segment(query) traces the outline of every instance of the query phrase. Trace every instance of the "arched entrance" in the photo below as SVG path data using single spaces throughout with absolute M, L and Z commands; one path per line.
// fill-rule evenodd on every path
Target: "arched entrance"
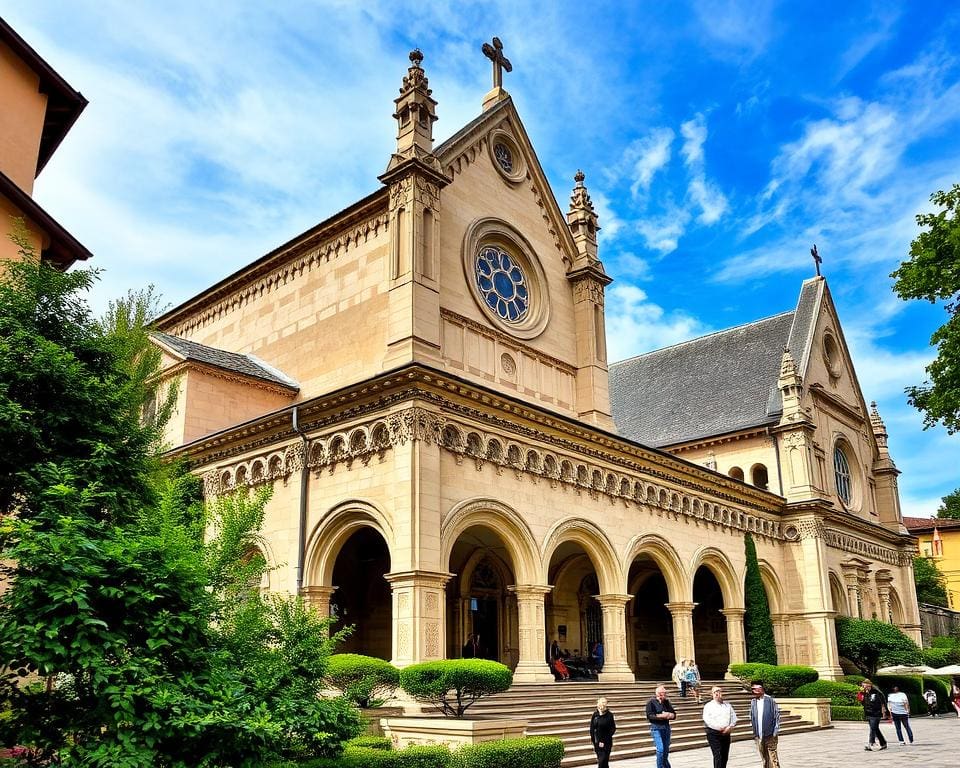
M 670 602 L 669 591 L 665 577 L 656 562 L 648 556 L 639 556 L 631 565 L 628 582 L 629 591 L 633 598 L 628 605 L 628 632 L 627 645 L 628 661 L 638 679 L 669 679 L 674 663 L 674 645 L 673 618 L 666 604 Z
M 549 583 L 554 586 L 546 599 L 547 644 L 557 640 L 562 651 L 570 653 L 567 665 L 575 677 L 591 677 L 597 673 L 589 653 L 596 643 L 603 641 L 603 623 L 602 608 L 596 597 L 602 593 L 597 572 L 590 557 L 578 542 L 567 541 L 558 545 L 552 554 L 547 573 Z
M 693 583 L 693 601 L 695 605 L 693 613 L 693 625 L 696 648 L 696 661 L 702 677 L 706 679 L 723 679 L 730 662 L 726 617 L 722 612 L 725 606 L 721 586 L 717 578 L 707 566 L 701 566 L 696 571 Z
M 509 590 L 516 582 L 514 565 L 508 548 L 498 533 L 484 526 L 473 526 L 462 532 L 453 545 L 449 563 L 449 571 L 457 575 L 447 585 L 448 610 L 447 658 L 456 658 L 464 655 L 464 647 L 472 634 L 476 636 L 477 656 L 503 663 L 514 669 L 519 659 L 519 637 L 516 596 Z
M 330 600 L 330 613 L 336 620 L 331 629 L 338 631 L 347 626 L 354 626 L 353 634 L 346 639 L 338 650 L 344 653 L 359 653 L 388 660 L 392 658 L 392 603 L 390 586 L 383 576 L 390 572 L 390 556 L 387 542 L 374 528 L 363 526 L 354 531 L 344 543 L 337 556 L 333 567 L 332 584 L 336 589 Z

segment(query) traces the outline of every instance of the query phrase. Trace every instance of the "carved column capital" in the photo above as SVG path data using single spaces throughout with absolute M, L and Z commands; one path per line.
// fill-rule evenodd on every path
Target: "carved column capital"
M 694 602 L 669 602 L 664 604 L 674 618 L 691 615 L 694 609 L 699 604 Z

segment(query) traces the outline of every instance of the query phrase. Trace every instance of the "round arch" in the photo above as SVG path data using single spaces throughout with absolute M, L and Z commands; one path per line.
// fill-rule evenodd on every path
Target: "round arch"
M 623 593 L 622 584 L 626 580 L 619 577 L 621 570 L 615 550 L 608 538 L 594 523 L 581 518 L 569 518 L 559 522 L 552 527 L 545 538 L 541 556 L 541 574 L 544 584 L 550 583 L 548 571 L 552 557 L 560 545 L 569 542 L 575 543 L 583 548 L 590 560 L 597 575 L 601 594 Z
M 621 585 L 625 591 L 628 586 L 629 574 L 633 561 L 641 555 L 648 555 L 659 568 L 666 582 L 670 601 L 679 602 L 688 600 L 692 590 L 692 583 L 677 552 L 667 540 L 657 534 L 645 534 L 636 537 L 628 543 L 625 553 L 621 575 Z
M 694 577 L 700 567 L 706 567 L 715 577 L 721 588 L 725 608 L 744 608 L 743 587 L 743 579 L 738 577 L 732 563 L 726 554 L 713 547 L 706 547 L 699 550 L 694 556 L 688 576 L 691 586 L 690 600 L 692 600 L 692 586 Z
M 386 515 L 375 506 L 368 502 L 357 500 L 350 500 L 334 506 L 322 517 L 309 536 L 306 545 L 304 576 L 304 586 L 331 586 L 336 559 L 345 543 L 358 529 L 366 527 L 373 528 L 382 536 L 392 557 L 394 540 L 392 528 Z
M 832 569 L 829 573 L 829 583 L 833 610 L 839 615 L 846 616 L 851 616 L 850 607 L 847 602 L 846 595 L 842 580 Z
M 770 564 L 764 560 L 758 560 L 762 583 L 765 589 L 771 614 L 778 614 L 784 612 L 782 585 L 776 572 Z
M 452 508 L 442 523 L 440 538 L 441 562 L 447 567 L 457 540 L 469 528 L 478 526 L 492 529 L 499 535 L 511 557 L 518 584 L 535 584 L 542 570 L 534 537 L 526 523 L 514 509 L 503 503 L 492 499 L 472 499 L 460 503 Z
M 896 588 L 891 586 L 889 590 L 889 602 L 891 615 L 890 619 L 894 625 L 901 626 L 904 622 L 904 613 L 902 603 L 897 592 Z

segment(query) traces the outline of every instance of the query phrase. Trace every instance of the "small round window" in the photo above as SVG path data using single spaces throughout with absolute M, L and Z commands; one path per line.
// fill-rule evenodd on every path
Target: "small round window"
M 529 308 L 529 296 L 527 278 L 519 263 L 504 249 L 495 245 L 486 245 L 479 250 L 475 264 L 475 273 L 478 290 L 486 305 L 502 320 L 509 323 L 521 322 L 526 316 Z
M 501 127 L 493 130 L 488 138 L 487 145 L 491 161 L 495 168 L 503 179 L 511 184 L 520 184 L 526 176 L 526 168 L 522 153 L 512 135 Z
M 513 155 L 509 147 L 505 144 L 501 142 L 497 142 L 494 146 L 494 153 L 496 161 L 504 172 L 512 175 L 514 166 L 513 159 Z

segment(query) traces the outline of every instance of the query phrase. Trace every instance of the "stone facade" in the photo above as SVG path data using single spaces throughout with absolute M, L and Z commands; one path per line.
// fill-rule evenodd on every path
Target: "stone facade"
M 745 656 L 743 625 L 744 534 L 753 534 L 772 603 L 781 661 L 813 664 L 826 676 L 839 676 L 831 574 L 835 570 L 842 596 L 865 595 L 882 611 L 897 594 L 894 619 L 908 628 L 918 623 L 916 605 L 906 597 L 913 540 L 883 521 L 852 515 L 800 490 L 815 485 L 809 476 L 786 489 L 753 487 L 693 461 L 642 445 L 615 432 L 609 399 L 603 307 L 607 277 L 597 252 L 598 221 L 581 173 L 564 217 L 551 191 L 512 101 L 499 83 L 485 98 L 483 113 L 437 148 L 431 130 L 437 109 L 416 51 L 395 104 L 397 147 L 381 177 L 383 188 L 160 318 L 160 331 L 217 350 L 257 356 L 297 385 L 268 399 L 261 383 L 222 364 L 218 377 L 205 369 L 204 388 L 190 385 L 200 368 L 170 355 L 167 376 L 181 394 L 169 435 L 174 454 L 189 459 L 209 496 L 268 483 L 274 488 L 262 533 L 262 553 L 273 566 L 270 589 L 301 592 L 323 611 L 357 628 L 346 649 L 374 653 L 401 665 L 459 655 L 468 635 L 477 633 L 482 654 L 513 666 L 518 683 L 551 680 L 545 649 L 554 638 L 574 652 L 602 640 L 606 659 L 601 680 L 663 677 L 678 657 L 697 658 L 706 674 L 718 676 Z M 772 466 L 769 437 L 748 444 Z M 790 427 L 801 441 L 810 430 Z

